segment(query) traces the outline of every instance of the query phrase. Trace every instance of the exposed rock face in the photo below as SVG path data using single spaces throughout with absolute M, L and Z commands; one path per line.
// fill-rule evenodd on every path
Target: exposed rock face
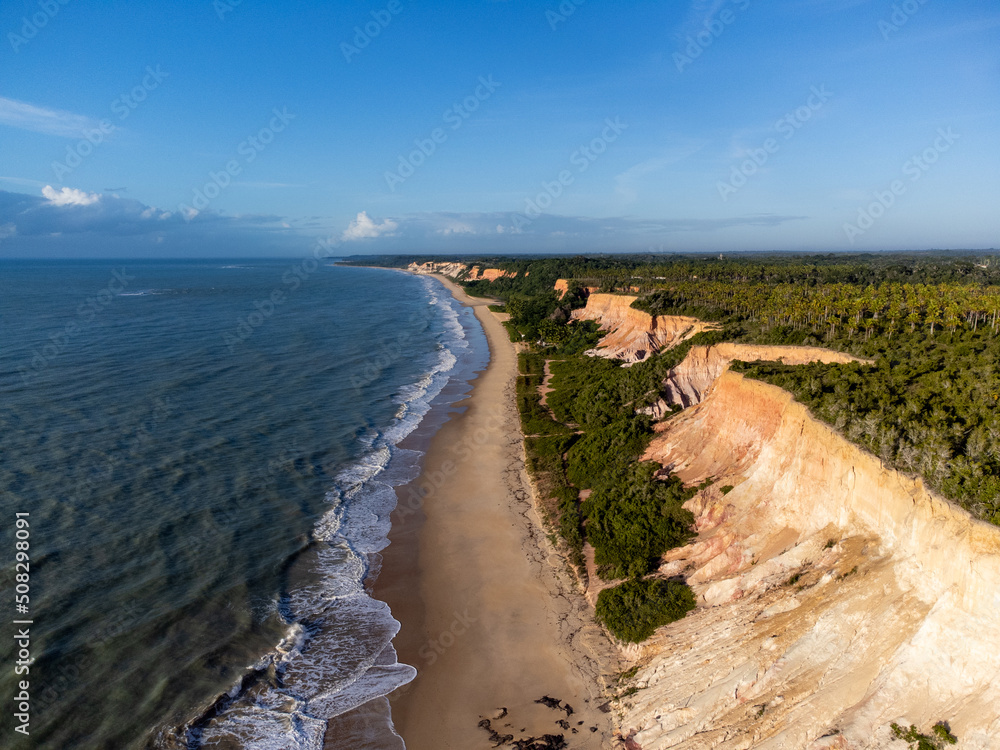
M 420 274 L 441 274 L 452 278 L 456 278 L 467 270 L 467 265 L 460 263 L 444 263 L 428 262 L 423 264 L 411 263 L 408 267 L 409 271 Z
M 517 276 L 517 272 L 511 271 L 506 271 L 501 269 L 489 268 L 481 270 L 478 266 L 474 266 L 470 271 L 468 277 L 468 281 L 486 280 L 492 282 L 499 278 L 513 278 Z
M 569 279 L 557 279 L 554 286 L 554 290 L 557 292 L 560 299 L 569 291 Z M 586 286 L 588 287 L 583 287 L 585 294 L 591 294 L 599 291 L 601 287 Z
M 517 272 L 490 268 L 482 269 L 478 266 L 473 266 L 470 270 L 467 265 L 460 263 L 427 262 L 422 264 L 412 263 L 407 267 L 409 271 L 421 274 L 441 274 L 453 278 L 457 278 L 467 271 L 466 281 L 487 280 L 491 282 L 497 279 L 506 277 L 513 278 L 517 276 Z
M 664 385 L 667 402 L 685 407 L 698 403 L 704 398 L 710 388 L 735 359 L 745 362 L 766 361 L 775 361 L 791 365 L 802 365 L 817 362 L 828 363 L 869 362 L 843 353 L 822 348 L 795 346 L 770 346 L 724 343 L 712 346 L 694 346 L 682 363 L 670 371 Z
M 667 575 L 685 574 L 699 598 L 699 608 L 682 621 L 666 627 L 632 654 L 646 658 L 636 678 L 640 690 L 623 701 L 622 731 L 642 750 L 669 748 L 841 749 L 904 748 L 891 738 L 890 723 L 915 724 L 926 733 L 937 720 L 949 721 L 960 750 L 1000 749 L 1000 529 L 983 523 L 841 438 L 783 390 L 726 371 L 704 401 L 661 425 L 645 457 L 669 467 L 689 483 L 714 476 L 716 483 L 689 502 L 700 532 L 697 541 L 668 555 L 660 570 Z
M 629 306 L 638 298 L 633 296 L 593 293 L 588 297 L 587 306 L 573 312 L 573 319 L 599 321 L 601 329 L 609 332 L 599 343 L 597 347 L 586 354 L 636 363 L 659 351 L 672 347 L 702 331 L 714 328 L 713 324 L 703 322 L 694 318 L 679 316 L 654 316 Z

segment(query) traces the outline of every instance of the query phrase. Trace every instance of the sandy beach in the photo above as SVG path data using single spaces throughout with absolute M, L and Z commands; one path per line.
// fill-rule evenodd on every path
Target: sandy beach
M 395 726 L 409 750 L 493 748 L 490 730 L 517 741 L 563 734 L 570 748 L 610 747 L 612 735 L 596 656 L 606 665 L 613 663 L 613 651 L 547 540 L 538 525 L 523 464 L 523 451 L 513 392 L 517 371 L 515 350 L 497 316 L 487 309 L 488 301 L 471 298 L 448 279 L 438 277 L 461 303 L 472 306 L 487 335 L 491 356 L 488 368 L 475 380 L 471 396 L 459 403 L 431 441 L 420 480 L 398 490 L 400 500 L 374 596 L 387 601 L 403 628 L 395 641 L 400 661 L 417 667 L 417 679 L 390 697 Z

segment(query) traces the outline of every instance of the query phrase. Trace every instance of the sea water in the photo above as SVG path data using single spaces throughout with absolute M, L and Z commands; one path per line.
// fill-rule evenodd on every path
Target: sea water
M 0 639 L 0 693 L 9 708 L 21 678 L 30 681 L 30 737 L 15 733 L 12 710 L 0 713 L 4 748 L 320 748 L 327 720 L 383 696 L 414 678 L 414 669 L 397 662 L 391 641 L 399 626 L 385 604 L 365 593 L 378 571 L 397 487 L 417 477 L 421 453 L 399 447 L 450 383 L 467 382 L 488 358 L 484 335 L 470 310 L 457 304 L 437 281 L 393 271 L 285 261 L 170 262 L 128 261 L 49 262 L 5 261 L 0 263 L 0 556 L 0 612 L 8 623 L 18 617 L 30 619 L 32 661 L 27 678 L 14 675 L 14 635 Z M 30 513 L 30 612 L 15 614 L 15 513 Z

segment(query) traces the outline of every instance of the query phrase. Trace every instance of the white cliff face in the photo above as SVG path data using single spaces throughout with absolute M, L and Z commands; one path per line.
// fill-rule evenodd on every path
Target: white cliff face
M 936 721 L 948 721 L 961 750 L 1000 748 L 1000 528 L 983 523 L 843 439 L 780 389 L 726 371 L 701 403 L 660 425 L 645 458 L 658 461 L 692 484 L 713 476 L 716 482 L 688 503 L 697 518 L 698 540 L 664 558 L 662 574 L 686 576 L 698 596 L 699 608 L 682 621 L 666 627 L 634 652 L 642 666 L 634 681 L 640 689 L 619 704 L 621 730 L 641 750 L 672 748 L 852 748 L 906 748 L 891 737 L 891 722 L 928 731 Z
M 623 295 L 592 293 L 588 298 L 586 307 L 572 312 L 573 320 L 593 320 L 599 322 L 601 330 L 608 332 L 595 349 L 588 351 L 588 355 L 622 360 L 628 363 L 639 362 L 660 351 L 675 346 L 700 332 L 713 329 L 715 325 L 692 318 L 681 316 L 654 316 L 630 306 L 638 297 Z
M 409 264 L 407 270 L 419 274 L 439 274 L 447 276 L 451 278 L 456 278 L 467 270 L 467 266 L 460 263 L 445 263 L 429 262 L 422 264 L 414 263 Z

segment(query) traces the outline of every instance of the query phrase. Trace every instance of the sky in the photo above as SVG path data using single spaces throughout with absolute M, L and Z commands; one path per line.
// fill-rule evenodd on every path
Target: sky
M 1000 6 L 995 0 L 694 0 L 601 2 L 594 0 L 390 0 L 286 3 L 261 0 L 9 0 L 0 5 L 0 257 L 235 257 L 420 253 L 839 251 L 999 248 L 1000 238 Z

